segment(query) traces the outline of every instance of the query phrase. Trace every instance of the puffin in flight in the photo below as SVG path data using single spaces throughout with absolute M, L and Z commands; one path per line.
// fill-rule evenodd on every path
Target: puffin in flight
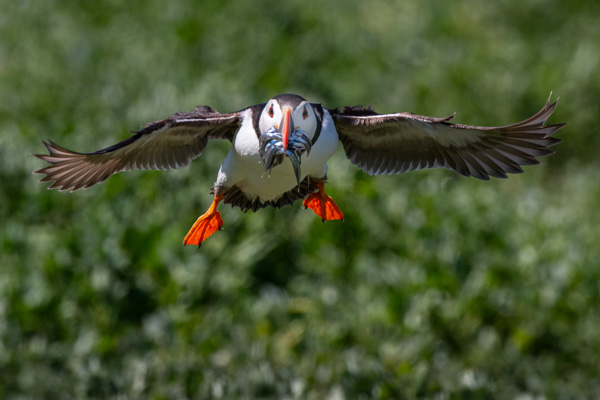
M 550 136 L 566 124 L 544 125 L 558 103 L 550 103 L 550 98 L 539 112 L 519 123 L 498 127 L 483 127 L 450 123 L 454 115 L 444 118 L 434 118 L 408 113 L 378 114 L 371 108 L 359 106 L 329 109 L 293 94 L 281 94 L 262 104 L 255 105 L 230 113 L 220 113 L 208 106 L 199 106 L 192 112 L 178 112 L 167 118 L 146 125 L 127 139 L 107 148 L 91 153 L 79 153 L 68 150 L 50 141 L 43 142 L 50 154 L 34 155 L 51 165 L 34 172 L 45 175 L 39 182 L 53 182 L 49 189 L 74 190 L 90 187 L 121 171 L 136 169 L 173 169 L 185 167 L 203 152 L 209 139 L 227 139 L 233 144 L 220 169 L 212 193 L 214 198 L 211 206 L 192 226 L 182 243 L 198 245 L 223 226 L 223 222 L 217 207 L 222 201 L 245 212 L 271 206 L 280 208 L 303 198 L 303 208 L 310 208 L 323 220 L 343 220 L 343 214 L 330 196 L 326 195 L 327 161 L 332 157 L 340 141 L 350 162 L 370 175 L 392 174 L 426 168 L 446 167 L 463 175 L 485 180 L 490 177 L 507 178 L 506 173 L 523 173 L 520 166 L 538 164 L 537 157 L 553 154 L 549 147 L 562 141 Z

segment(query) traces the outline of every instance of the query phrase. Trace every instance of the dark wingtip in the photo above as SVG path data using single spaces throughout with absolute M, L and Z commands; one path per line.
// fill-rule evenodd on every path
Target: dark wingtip
M 569 123 L 560 123 L 558 124 L 554 124 L 547 127 L 552 128 L 553 128 L 552 132 L 551 132 L 544 137 L 547 137 L 553 134 L 557 131 L 559 130 L 568 124 Z
M 45 158 L 49 156 L 50 154 L 30 154 L 33 156 L 43 161 L 47 162 Z M 42 139 L 39 139 L 42 143 L 51 154 L 50 148 L 50 143 L 52 142 L 48 139 L 47 138 L 48 142 L 47 142 Z M 44 169 L 45 171 L 46 167 L 33 171 L 32 170 L 32 174 L 45 174 Z M 42 182 L 40 179 L 38 182 Z

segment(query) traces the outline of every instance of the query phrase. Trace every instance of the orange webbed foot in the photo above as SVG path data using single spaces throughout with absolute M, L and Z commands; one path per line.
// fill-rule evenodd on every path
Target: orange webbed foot
M 218 230 L 221 230 L 223 225 L 223 221 L 220 214 L 216 209 L 218 203 L 222 200 L 223 196 L 221 195 L 216 195 L 213 203 L 207 212 L 198 218 L 189 231 L 183 241 L 184 246 L 190 244 L 200 246 L 204 240 L 205 240 Z
M 322 220 L 324 222 L 328 220 L 343 220 L 344 217 L 342 212 L 332 198 L 325 193 L 324 188 L 324 182 L 319 182 L 317 185 L 319 189 L 318 191 L 309 195 L 303 202 L 303 207 L 312 209 Z

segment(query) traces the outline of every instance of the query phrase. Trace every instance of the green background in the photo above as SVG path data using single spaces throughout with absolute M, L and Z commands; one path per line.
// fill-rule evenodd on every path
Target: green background
M 108 1 L 4 1 L 0 18 L 0 399 L 105 399 L 269 398 L 348 399 L 389 398 L 585 398 L 600 393 L 600 200 L 598 119 L 600 94 L 600 1 L 506 0 L 485 2 L 476 0 L 280 2 Z M 480 181 L 440 169 L 371 178 L 347 162 L 340 147 L 330 163 L 328 191 L 345 214 L 346 221 L 323 223 L 311 212 L 295 206 L 244 214 L 222 205 L 225 230 L 212 236 L 200 249 L 180 246 L 186 231 L 212 201 L 209 191 L 230 145 L 226 142 L 210 143 L 207 151 L 188 168 L 175 171 L 135 171 L 114 176 L 104 183 L 75 193 L 48 191 L 31 172 L 45 165 L 30 154 L 45 152 L 39 139 L 51 139 L 72 150 L 93 151 L 115 143 L 145 123 L 206 103 L 225 113 L 264 101 L 279 93 L 292 92 L 329 107 L 372 104 L 379 113 L 405 111 L 438 117 L 457 112 L 456 122 L 477 125 L 500 125 L 521 121 L 541 108 L 551 90 L 562 99 L 550 123 L 569 122 L 556 136 L 565 140 L 542 163 L 506 180 Z

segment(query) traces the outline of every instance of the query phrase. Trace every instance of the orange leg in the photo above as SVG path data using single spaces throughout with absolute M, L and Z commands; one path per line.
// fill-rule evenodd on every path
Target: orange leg
M 213 202 L 207 212 L 198 218 L 184 239 L 183 244 L 186 245 L 191 244 L 200 246 L 202 242 L 218 230 L 222 229 L 223 222 L 220 213 L 216 209 L 219 202 L 223 200 L 223 195 L 215 195 Z
M 303 207 L 312 209 L 322 220 L 324 222 L 328 220 L 343 220 L 343 214 L 332 198 L 327 195 L 324 190 L 325 181 L 317 182 L 318 191 L 309 195 L 303 202 Z

